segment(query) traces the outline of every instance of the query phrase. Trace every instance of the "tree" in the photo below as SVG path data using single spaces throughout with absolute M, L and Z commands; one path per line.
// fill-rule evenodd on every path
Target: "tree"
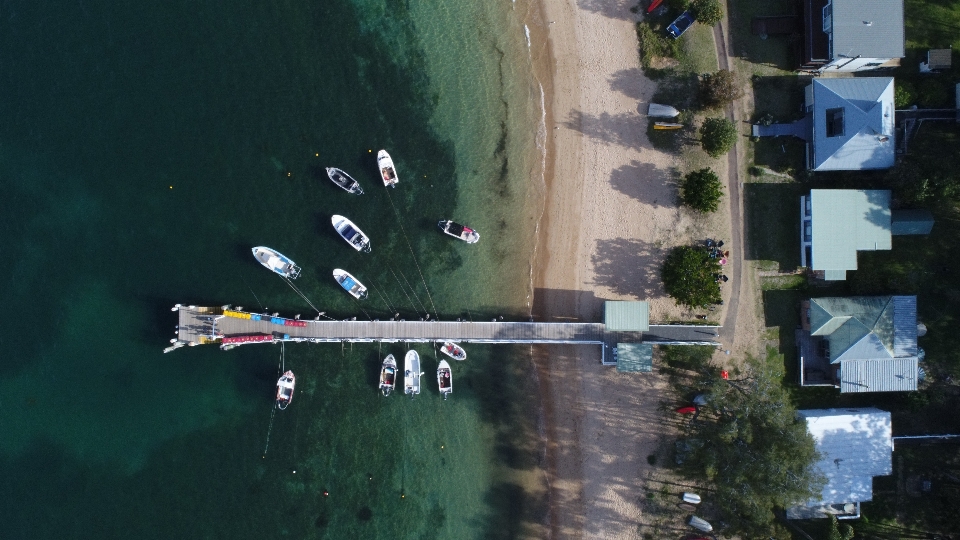
M 681 246 L 673 249 L 664 262 L 661 273 L 666 292 L 679 304 L 693 308 L 716 304 L 721 301 L 720 286 L 717 280 L 721 268 L 717 259 L 711 258 L 706 250 L 691 246 Z
M 730 528 L 727 532 L 745 537 L 762 537 L 774 527 L 774 508 L 790 507 L 816 497 L 826 482 L 817 466 L 820 457 L 805 422 L 799 418 L 781 381 L 783 375 L 782 358 L 771 349 L 766 360 L 748 356 L 742 369 L 734 368 L 728 381 L 719 376 L 720 367 L 708 362 L 701 365 L 685 385 L 678 385 L 678 394 L 687 395 L 692 388 L 703 394 L 706 404 L 699 407 L 698 416 L 683 429 L 687 450 L 681 468 L 684 473 L 698 480 L 709 482 L 716 491 L 713 498 Z
M 709 107 L 716 107 L 723 106 L 743 96 L 743 91 L 741 87 L 737 82 L 735 75 L 730 70 L 720 70 L 713 74 L 706 74 L 701 77 L 700 82 L 700 98 L 702 103 Z
M 700 212 L 707 213 L 716 211 L 723 193 L 723 185 L 716 173 L 709 168 L 705 168 L 687 174 L 681 184 L 681 199 L 684 204 Z
M 737 128 L 733 122 L 725 118 L 716 117 L 705 119 L 699 130 L 701 140 L 701 144 L 705 152 L 712 157 L 718 157 L 730 151 L 733 147 L 736 141 L 738 134 Z
M 720 0 L 693 0 L 691 7 L 697 21 L 708 26 L 713 26 L 719 23 L 723 17 L 723 9 Z

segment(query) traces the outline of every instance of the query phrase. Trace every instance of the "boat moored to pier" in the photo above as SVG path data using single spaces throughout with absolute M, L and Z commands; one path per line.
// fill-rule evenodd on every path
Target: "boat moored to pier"
M 392 158 L 385 150 L 382 149 L 378 151 L 377 158 L 377 162 L 380 173 L 385 186 L 394 187 L 398 182 L 398 178 Z
M 442 353 L 458 361 L 462 361 L 466 359 L 467 356 L 465 350 L 457 344 L 453 342 L 448 341 L 443 343 L 440 349 Z
M 384 396 L 389 396 L 395 387 L 397 366 L 394 356 L 392 354 L 388 354 L 388 356 L 383 360 L 382 365 L 379 388 Z
M 439 391 L 444 400 L 446 400 L 453 390 L 452 383 L 452 373 L 449 364 L 444 360 L 440 360 L 438 367 L 437 374 L 438 385 Z
M 368 293 L 367 288 L 349 273 L 344 270 L 338 268 L 333 270 L 333 276 L 340 286 L 352 296 L 359 300 L 367 299 Z
M 332 224 L 340 236 L 352 246 L 355 250 L 369 253 L 371 250 L 370 239 L 354 223 L 344 216 L 338 215 L 333 215 L 331 219 Z
M 295 279 L 300 275 L 301 269 L 289 258 L 270 248 L 262 246 L 252 248 L 252 252 L 255 257 L 263 266 L 276 273 L 288 279 Z
M 404 393 L 412 398 L 420 393 L 420 377 L 422 374 L 420 370 L 420 359 L 418 353 L 414 350 L 410 350 L 405 354 L 404 365 Z
M 295 384 L 295 377 L 292 371 L 288 370 L 278 379 L 277 386 L 276 403 L 278 408 L 283 411 L 291 403 L 294 394 Z
M 350 193 L 359 195 L 364 193 L 362 189 L 357 181 L 344 171 L 335 167 L 327 167 L 326 170 L 328 176 L 333 183 Z

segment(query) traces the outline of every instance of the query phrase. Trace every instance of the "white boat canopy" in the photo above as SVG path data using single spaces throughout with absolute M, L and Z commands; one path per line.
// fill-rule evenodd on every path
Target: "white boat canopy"
M 671 106 L 653 103 L 649 103 L 648 112 L 648 116 L 660 118 L 673 118 L 681 114 L 678 110 Z

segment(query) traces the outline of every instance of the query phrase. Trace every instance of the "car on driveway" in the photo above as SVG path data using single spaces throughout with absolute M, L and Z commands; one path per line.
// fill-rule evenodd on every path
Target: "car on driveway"
M 667 29 L 668 34 L 675 39 L 679 38 L 682 34 L 692 26 L 695 21 L 695 19 L 689 11 L 685 11 L 670 24 Z

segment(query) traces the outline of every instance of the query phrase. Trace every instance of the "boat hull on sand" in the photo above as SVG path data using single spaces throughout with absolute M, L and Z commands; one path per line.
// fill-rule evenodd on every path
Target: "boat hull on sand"
M 380 378 L 380 383 L 379 387 L 382 395 L 389 396 L 395 388 L 397 367 L 394 355 L 390 354 L 383 360 Z
M 288 279 L 295 279 L 300 276 L 301 269 L 292 260 L 273 249 L 263 246 L 252 247 L 252 252 L 255 257 L 263 266 L 276 273 Z
M 444 360 L 440 360 L 437 372 L 438 388 L 442 397 L 446 400 L 453 390 L 452 383 L 452 373 L 449 364 Z
M 377 158 L 377 162 L 381 177 L 385 186 L 394 187 L 398 182 L 398 178 L 394 164 L 390 155 L 386 151 L 382 149 L 378 151 Z
M 420 367 L 420 359 L 418 354 L 415 350 L 411 350 L 406 353 L 404 361 L 404 393 L 412 397 L 420 393 L 420 378 L 421 374 Z
M 287 370 L 280 378 L 277 383 L 277 389 L 276 402 L 277 406 L 280 410 L 284 410 L 292 402 L 295 386 L 295 377 L 292 371 Z
M 338 268 L 333 270 L 333 277 L 342 288 L 352 296 L 360 301 L 368 297 L 368 289 L 349 273 L 344 270 Z
M 455 360 L 462 361 L 466 359 L 466 353 L 464 349 L 457 344 L 453 342 L 444 342 L 440 348 L 441 352 Z
M 333 183 L 350 193 L 359 195 L 364 193 L 362 189 L 357 181 L 344 171 L 335 167 L 327 167 L 326 170 L 328 176 Z
M 451 220 L 441 220 L 438 224 L 438 226 L 444 233 L 464 241 L 471 244 L 475 243 L 479 241 L 480 235 L 476 231 Z
M 370 238 L 351 221 L 345 217 L 340 215 L 333 215 L 331 219 L 332 224 L 340 236 L 357 251 L 362 251 L 368 253 L 371 251 Z

